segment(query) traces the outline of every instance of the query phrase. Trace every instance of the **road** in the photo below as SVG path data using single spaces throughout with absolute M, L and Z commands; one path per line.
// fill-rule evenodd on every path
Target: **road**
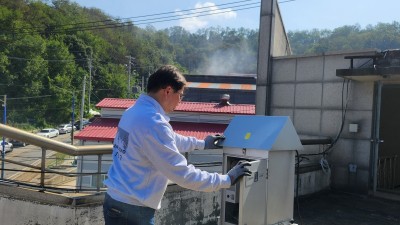
M 32 165 L 38 165 L 40 166 L 42 151 L 40 147 L 32 145 L 28 145 L 24 147 L 14 147 L 14 151 L 6 153 L 5 158 L 7 159 L 14 160 L 19 162 L 28 163 Z M 61 134 L 57 137 L 51 139 L 58 141 L 59 141 L 70 144 L 71 142 L 71 138 L 70 134 Z M 4 170 L 5 169 L 20 170 L 26 169 L 25 167 L 5 162 Z M 11 177 L 18 172 L 15 171 L 8 171 L 6 170 L 4 173 L 4 178 L 8 179 L 13 178 Z M 45 158 L 49 158 L 52 154 L 53 156 L 54 152 L 49 150 L 46 153 L 48 157 Z M 77 134 L 77 131 L 75 131 L 74 134 Z

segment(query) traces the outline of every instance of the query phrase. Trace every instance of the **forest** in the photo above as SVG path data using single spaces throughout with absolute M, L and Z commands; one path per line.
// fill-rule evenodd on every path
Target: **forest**
M 3 106 L 6 105 L 7 124 L 30 124 L 36 127 L 42 127 L 70 121 L 72 112 L 78 119 L 82 95 L 85 101 L 84 108 L 84 117 L 89 117 L 89 109 L 94 109 L 95 104 L 106 97 L 121 98 L 136 98 L 141 91 L 142 81 L 157 68 L 161 65 L 170 64 L 176 65 L 186 74 L 226 75 L 232 73 L 256 73 L 258 41 L 258 30 L 244 28 L 214 27 L 199 30 L 193 33 L 187 31 L 181 27 L 172 27 L 158 31 L 152 25 L 142 28 L 136 26 L 134 21 L 113 18 L 98 9 L 82 7 L 68 0 L 0 0 L 0 96 Z M 340 27 L 333 30 L 321 30 L 287 31 L 293 55 L 314 54 L 322 54 L 333 51 L 346 50 L 378 49 L 382 50 L 400 48 L 400 22 L 394 21 L 390 23 L 380 23 L 363 28 L 356 24 Z M 1 107 L 2 116 L 6 107 Z M 3 99 L 6 94 L 6 104 Z

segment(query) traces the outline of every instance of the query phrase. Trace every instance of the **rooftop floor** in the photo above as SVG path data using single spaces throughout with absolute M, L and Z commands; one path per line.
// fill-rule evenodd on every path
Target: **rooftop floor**
M 297 209 L 297 203 L 295 200 L 295 208 L 294 217 L 296 223 L 300 225 L 400 225 L 400 201 L 396 201 L 362 195 L 357 195 L 340 192 L 331 191 L 320 193 L 305 197 L 300 197 L 299 199 L 298 206 L 300 210 L 300 216 Z

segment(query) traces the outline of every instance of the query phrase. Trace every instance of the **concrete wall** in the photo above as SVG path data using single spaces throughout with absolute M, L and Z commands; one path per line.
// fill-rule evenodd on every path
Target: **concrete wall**
M 155 224 L 160 225 L 170 225 L 174 224 L 187 225 L 217 225 L 217 223 L 220 213 L 221 196 L 219 191 L 207 193 L 203 192 L 198 192 L 184 189 L 176 185 L 173 185 L 168 187 L 167 191 L 162 201 L 162 208 L 156 212 Z
M 31 190 L 23 188 L 1 184 L 0 187 L 0 224 L 9 225 L 91 225 L 104 224 L 102 213 L 102 201 L 104 197 L 101 195 L 84 196 L 68 197 L 62 195 L 54 194 L 47 192 L 41 192 L 37 190 Z
M 80 208 L 72 208 L 55 205 L 48 205 L 35 202 L 18 200 L 10 198 L 0 197 L 0 218 L 1 224 L 8 225 L 79 225 L 104 224 L 103 219 L 100 215 L 102 215 L 102 208 L 97 206 L 92 206 Z
M 274 37 L 273 44 L 274 42 L 273 49 L 273 56 L 287 56 L 292 54 L 289 41 L 287 35 L 282 18 L 281 12 L 280 11 L 278 3 L 276 9 L 275 14 L 274 35 L 273 39 Z
M 102 205 L 104 194 L 84 196 L 75 195 L 76 197 L 67 197 L 67 195 L 59 195 L 20 188 L 16 187 L 0 185 L 0 224 L 9 225 L 104 225 Z M 170 185 L 162 201 L 162 208 L 156 212 L 155 224 L 160 225 L 170 225 L 174 224 L 187 225 L 206 225 L 217 224 L 220 212 L 220 192 L 205 193 L 188 190 L 175 185 Z M 68 196 L 75 196 L 72 193 Z
M 343 52 L 323 55 L 295 57 L 286 57 L 274 58 L 273 65 L 271 108 L 272 115 L 281 115 L 290 116 L 297 131 L 302 139 L 311 138 L 323 138 L 330 137 L 334 138 L 338 135 L 342 119 L 342 96 L 345 104 L 347 96 L 347 84 L 343 85 L 344 79 L 336 76 L 336 69 L 348 69 L 351 61 L 343 57 L 356 53 Z M 319 177 L 316 182 L 324 181 L 331 173 L 331 187 L 341 189 L 352 190 L 364 193 L 368 191 L 370 175 L 370 156 L 371 152 L 370 141 L 372 131 L 374 82 L 354 82 L 349 83 L 348 106 L 343 131 L 340 138 L 327 157 L 331 171 Z M 321 156 L 308 156 L 309 160 L 304 160 L 300 165 L 319 164 Z M 320 146 L 306 146 L 304 153 L 315 153 L 324 151 Z M 349 123 L 353 123 L 359 125 L 359 131 L 355 133 L 349 133 Z M 349 169 L 349 165 L 357 165 L 357 170 L 352 172 Z M 370 52 L 359 52 L 356 54 L 370 54 Z

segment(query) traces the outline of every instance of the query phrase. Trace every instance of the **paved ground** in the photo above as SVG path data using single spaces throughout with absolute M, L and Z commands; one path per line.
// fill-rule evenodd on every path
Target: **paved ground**
M 296 201 L 295 202 L 295 210 L 294 214 L 296 223 L 300 225 L 400 225 L 400 201 L 393 201 L 380 198 L 376 198 L 362 195 L 355 195 L 346 193 L 330 191 L 316 194 L 299 199 L 299 208 L 300 214 L 298 213 Z

